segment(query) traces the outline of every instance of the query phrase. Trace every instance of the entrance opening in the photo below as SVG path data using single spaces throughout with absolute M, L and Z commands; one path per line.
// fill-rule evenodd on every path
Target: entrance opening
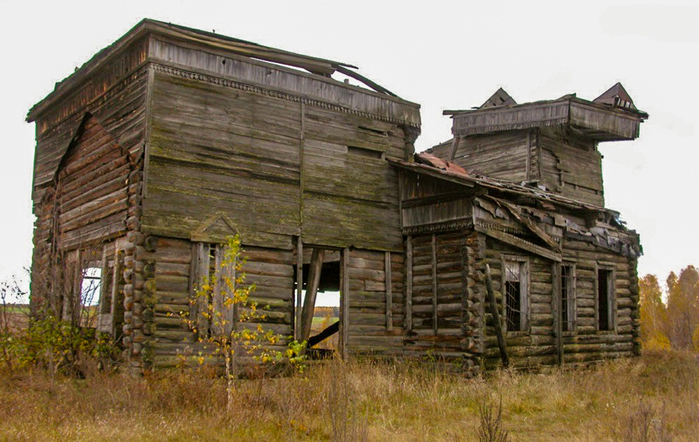
M 308 356 L 312 358 L 322 358 L 331 357 L 339 349 L 340 291 L 340 251 L 328 249 L 304 247 L 302 276 L 303 280 L 301 303 L 296 298 L 297 320 L 297 338 L 308 341 L 307 350 Z

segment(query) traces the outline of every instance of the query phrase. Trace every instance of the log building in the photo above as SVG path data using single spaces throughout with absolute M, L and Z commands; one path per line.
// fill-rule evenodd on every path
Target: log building
M 196 336 L 172 313 L 197 309 L 191 302 L 197 287 L 220 260 L 227 237 L 239 233 L 245 249 L 247 282 L 256 284 L 255 300 L 269 307 L 263 325 L 286 338 L 320 340 L 309 333 L 311 317 L 299 305 L 313 306 L 318 290 L 340 291 L 339 321 L 322 335 L 338 332 L 340 355 L 420 356 L 428 354 L 459 363 L 468 374 L 500 363 L 499 341 L 513 366 L 582 362 L 638 352 L 638 299 L 636 260 L 641 251 L 637 235 L 619 221 L 618 213 L 604 208 L 599 141 L 635 139 L 646 114 L 637 110 L 620 84 L 592 102 L 569 95 L 556 100 L 518 105 L 501 89 L 478 110 L 452 111 L 454 140 L 414 156 L 414 143 L 420 131 L 419 105 L 402 99 L 358 73 L 352 65 L 297 54 L 184 27 L 146 19 L 63 81 L 28 113 L 27 121 L 37 123 L 33 191 L 35 226 L 31 289 L 31 307 L 36 314 L 44 308 L 63 319 L 75 321 L 84 304 L 85 280 L 99 279 L 97 328 L 121 342 L 133 368 L 166 367 L 177 363 L 177 355 L 197 347 Z M 490 282 L 495 308 L 490 308 L 486 281 Z M 361 87 L 331 77 L 343 75 Z

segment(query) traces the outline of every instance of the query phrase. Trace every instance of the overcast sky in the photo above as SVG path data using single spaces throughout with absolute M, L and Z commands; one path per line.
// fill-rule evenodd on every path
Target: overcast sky
M 645 254 L 639 261 L 639 274 L 654 273 L 663 281 L 671 270 L 677 271 L 689 264 L 699 265 L 699 234 L 696 227 L 699 216 L 699 154 L 694 124 L 698 119 L 697 95 L 699 40 L 699 6 L 691 4 L 672 6 L 642 6 L 627 2 L 521 2 L 467 2 L 295 1 L 136 1 L 102 2 L 97 1 L 43 2 L 0 0 L 0 76 L 0 132 L 3 146 L 0 164 L 2 242 L 0 246 L 0 281 L 30 265 L 33 220 L 30 197 L 35 140 L 33 124 L 24 123 L 27 110 L 53 90 L 54 83 L 63 79 L 98 51 L 113 42 L 146 17 L 206 30 L 296 52 L 342 61 L 358 66 L 361 73 L 406 99 L 422 104 L 422 134 L 416 143 L 418 152 L 450 138 L 450 120 L 441 114 L 444 109 L 469 108 L 485 101 L 498 87 L 504 87 L 518 103 L 555 98 L 575 91 L 580 98 L 593 99 L 620 80 L 639 108 L 651 114 L 637 141 L 601 143 L 607 207 L 620 211 L 628 226 L 640 232 Z

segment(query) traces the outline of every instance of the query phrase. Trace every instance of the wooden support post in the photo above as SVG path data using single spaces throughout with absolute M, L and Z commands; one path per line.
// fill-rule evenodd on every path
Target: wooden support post
M 325 250 L 323 249 L 314 248 L 312 254 L 308 279 L 308 283 L 302 314 L 301 341 L 307 340 L 310 336 L 311 328 L 313 319 L 315 304 L 322 268 Z
M 451 151 L 449 161 L 452 162 L 454 161 L 460 142 L 460 137 L 455 135 L 452 142 Z
M 562 312 L 562 298 L 561 275 L 561 264 L 553 261 L 552 266 L 552 309 L 554 320 L 555 341 L 558 363 L 559 365 L 563 364 L 563 353 L 562 330 L 562 316 L 568 312 Z
M 391 265 L 391 252 L 385 252 L 385 283 L 386 305 L 386 327 L 387 331 L 391 331 L 393 329 L 392 306 L 392 288 Z
M 347 349 L 349 330 L 349 302 L 350 304 L 349 294 L 350 280 L 348 271 L 350 250 L 349 248 L 344 248 L 341 255 L 341 282 L 340 305 L 340 354 L 343 359 L 347 359 L 348 355 L 348 347 Z
M 406 289 L 405 312 L 405 325 L 406 331 L 412 331 L 412 300 L 413 278 L 413 259 L 412 236 L 407 236 L 406 253 Z
M 110 288 L 111 292 L 111 299 L 110 318 L 111 316 L 110 332 L 111 336 L 116 337 L 119 331 L 117 328 L 123 320 L 123 299 L 118 296 L 121 292 L 120 287 L 122 281 L 123 269 L 123 262 L 122 253 L 115 243 L 113 273 L 112 280 L 112 284 Z
M 294 334 L 295 339 L 302 342 L 301 336 L 302 324 L 301 320 L 302 316 L 302 300 L 303 296 L 302 292 L 303 288 L 303 243 L 300 235 L 297 239 L 297 257 L 296 290 L 295 320 Z
M 509 359 L 507 354 L 506 343 L 500 320 L 500 316 L 498 312 L 497 305 L 492 286 L 492 280 L 490 266 L 486 263 L 486 284 L 487 294 L 489 301 L 491 313 L 493 318 L 494 326 L 496 332 L 498 344 L 503 365 L 506 369 L 509 365 Z
M 438 292 L 437 269 L 436 237 L 436 235 L 432 233 L 431 246 L 432 276 L 432 304 L 433 310 L 433 331 L 436 336 L 438 333 Z

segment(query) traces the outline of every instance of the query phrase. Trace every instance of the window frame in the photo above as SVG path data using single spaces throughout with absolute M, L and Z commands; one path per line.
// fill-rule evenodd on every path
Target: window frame
M 616 277 L 616 273 L 615 266 L 610 263 L 596 263 L 595 267 L 594 284 L 595 295 L 594 299 L 595 303 L 595 325 L 597 333 L 617 333 L 617 306 L 615 285 Z M 600 321 L 600 271 L 607 272 L 607 309 L 608 321 L 607 328 L 602 329 Z
M 564 334 L 574 334 L 577 330 L 577 277 L 576 273 L 577 267 L 575 261 L 563 261 L 560 265 L 559 283 L 560 291 L 560 304 L 561 306 L 558 320 L 561 321 L 561 332 Z M 566 297 L 567 303 L 565 312 L 568 328 L 566 329 L 563 328 L 563 299 L 564 287 L 566 290 Z M 564 266 L 570 268 L 570 274 L 567 281 L 563 277 L 563 270 Z
M 501 282 L 500 290 L 502 297 L 503 326 L 503 330 L 509 334 L 526 334 L 530 332 L 531 323 L 530 320 L 530 299 L 531 295 L 530 268 L 529 257 L 525 256 L 504 254 L 501 257 Z M 506 277 L 506 266 L 508 262 L 514 262 L 519 264 L 520 268 L 520 327 L 516 330 L 510 330 L 508 326 L 507 313 L 508 310 L 505 289 L 507 280 Z

